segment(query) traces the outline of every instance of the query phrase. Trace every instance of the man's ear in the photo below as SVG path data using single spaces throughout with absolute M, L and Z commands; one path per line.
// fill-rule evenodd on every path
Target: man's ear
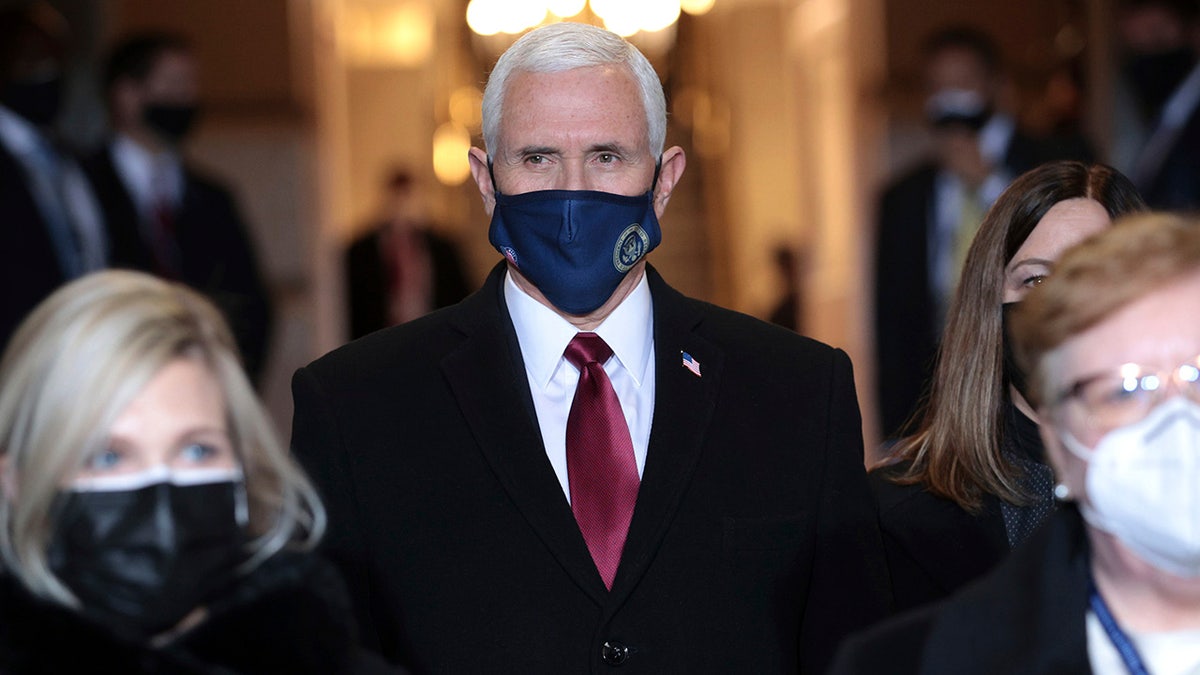
M 492 181 L 487 152 L 479 148 L 473 147 L 469 150 L 469 160 L 471 172 L 482 197 L 485 210 L 489 217 L 492 215 L 495 205 L 494 187 Z
M 686 165 L 686 158 L 683 149 L 678 146 L 672 146 L 663 152 L 661 157 L 658 176 L 653 199 L 656 216 L 661 218 L 664 212 L 670 196 L 682 175 Z

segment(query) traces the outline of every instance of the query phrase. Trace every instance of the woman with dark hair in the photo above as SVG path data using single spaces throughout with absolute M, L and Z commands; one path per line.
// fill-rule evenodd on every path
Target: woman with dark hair
M 1038 531 L 986 576 L 944 601 L 905 614 L 844 641 L 830 674 L 1008 675 L 1117 674 L 1194 674 L 1200 672 L 1200 220 L 1163 214 L 1130 217 L 1064 254 L 1055 275 L 1033 292 L 1012 317 L 1014 349 L 1030 374 L 1027 401 L 1036 407 L 1047 457 L 1056 475 L 1055 495 L 1062 504 Z
M 929 395 L 908 425 L 914 432 L 897 442 L 870 475 L 880 510 L 880 522 L 898 610 L 940 599 L 988 570 L 1037 527 L 1053 508 L 1053 479 L 1038 436 L 1037 416 L 1026 400 L 1024 377 L 1012 358 L 1005 330 L 1007 314 L 1027 293 L 1052 273 L 1054 263 L 1063 251 L 1109 225 L 1115 217 L 1146 208 L 1130 181 L 1108 166 L 1056 161 L 1022 174 L 1000 197 L 987 214 L 967 254 L 959 285 L 950 307 Z

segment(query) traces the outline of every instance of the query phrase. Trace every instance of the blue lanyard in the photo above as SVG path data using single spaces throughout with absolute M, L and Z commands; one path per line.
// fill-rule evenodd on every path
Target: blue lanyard
M 1136 648 L 1126 633 L 1120 628 L 1104 600 L 1099 593 L 1093 579 L 1089 581 L 1090 607 L 1100 622 L 1111 642 L 1121 657 L 1127 669 L 1131 675 L 1150 675 L 1147 670 Z

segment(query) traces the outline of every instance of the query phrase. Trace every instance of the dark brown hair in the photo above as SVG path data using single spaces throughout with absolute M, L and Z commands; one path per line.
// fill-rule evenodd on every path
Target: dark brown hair
M 886 464 L 909 459 L 910 467 L 895 480 L 902 484 L 923 484 L 930 492 L 954 501 L 969 512 L 979 512 L 984 494 L 991 494 L 1013 503 L 1023 503 L 1028 498 L 1015 481 L 1019 474 L 1000 455 L 1000 437 L 1006 398 L 1003 370 L 1003 289 L 1006 266 L 1048 211 L 1059 202 L 1077 198 L 1090 198 L 1103 206 L 1111 218 L 1146 209 L 1132 182 L 1111 167 L 1070 161 L 1047 163 L 1020 176 L 1005 190 L 987 214 L 967 254 L 959 284 L 950 305 L 929 395 L 907 426 L 916 432 L 898 442 Z
M 140 84 L 150 75 L 162 55 L 173 52 L 191 53 L 191 45 L 187 38 L 180 34 L 164 31 L 147 31 L 129 35 L 120 40 L 112 49 L 105 63 L 103 71 L 103 86 L 105 93 L 109 93 L 117 81 L 127 77 Z

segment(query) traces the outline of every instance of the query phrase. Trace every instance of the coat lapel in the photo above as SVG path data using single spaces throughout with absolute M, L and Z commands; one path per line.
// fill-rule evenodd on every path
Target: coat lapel
M 461 346 L 443 360 L 442 367 L 473 435 L 487 461 L 514 504 L 569 575 L 599 605 L 604 603 L 607 594 L 546 454 L 538 426 L 517 339 L 504 303 L 502 286 L 504 265 L 500 264 L 492 272 L 482 290 L 466 300 L 459 315 L 463 320 L 459 327 L 467 336 Z
M 623 555 L 607 608 L 608 613 L 615 612 L 649 567 L 677 511 L 698 460 L 721 380 L 724 355 L 721 349 L 694 332 L 701 319 L 693 304 L 664 282 L 654 269 L 647 267 L 654 306 L 656 400 L 646 465 Z M 699 365 L 700 376 L 683 366 L 682 352 L 688 353 Z

